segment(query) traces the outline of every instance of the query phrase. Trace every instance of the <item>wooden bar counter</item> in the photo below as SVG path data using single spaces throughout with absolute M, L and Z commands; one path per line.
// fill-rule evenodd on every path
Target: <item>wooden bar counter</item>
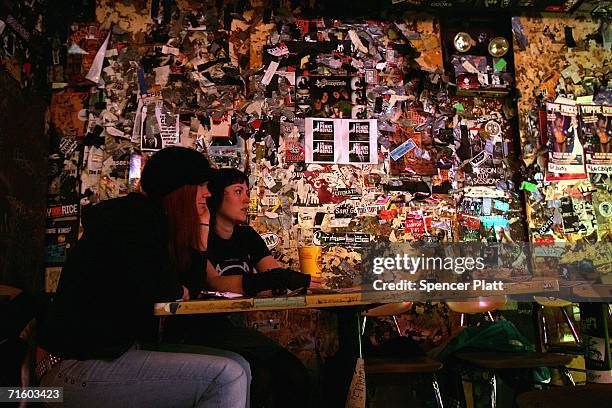
M 423 301 L 457 299 L 482 296 L 538 294 L 559 292 L 559 285 L 556 279 L 536 279 L 524 282 L 504 283 L 504 292 L 496 291 L 469 291 L 467 295 L 465 291 L 424 292 L 418 291 L 405 291 L 401 292 L 362 290 L 356 289 L 351 292 L 309 294 L 305 296 L 245 298 L 165 302 L 155 304 L 154 311 L 156 316 L 172 315 L 222 313 L 269 310 L 316 308 L 351 306 L 411 301 Z

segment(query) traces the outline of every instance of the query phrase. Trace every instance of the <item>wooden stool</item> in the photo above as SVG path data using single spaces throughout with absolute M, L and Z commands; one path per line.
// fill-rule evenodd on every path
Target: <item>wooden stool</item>
M 573 323 L 571 318 L 566 309 L 566 307 L 571 306 L 572 302 L 557 298 L 549 297 L 544 297 L 534 296 L 535 302 L 540 306 L 538 323 L 542 338 L 542 342 L 545 349 L 549 351 L 553 351 L 569 352 L 573 354 L 581 354 L 584 352 L 579 335 Z M 544 312 L 544 308 L 550 308 L 559 309 L 563 316 L 564 320 L 571 332 L 574 340 L 574 344 L 554 344 L 549 341 L 549 334 L 548 334 L 546 317 Z
M 588 384 L 583 386 L 569 387 L 558 387 L 545 390 L 537 390 L 524 393 L 518 396 L 516 401 L 519 408 L 573 408 L 582 406 L 587 407 L 593 407 L 604 406 L 612 401 L 612 384 Z
M 403 375 L 422 374 L 431 376 L 431 383 L 434 391 L 436 403 L 439 408 L 443 408 L 443 404 L 440 391 L 435 373 L 443 367 L 442 363 L 434 359 L 426 357 L 397 358 L 389 357 L 375 357 L 369 358 L 366 356 L 364 360 L 364 366 L 366 377 L 366 381 L 383 382 L 388 382 L 393 377 L 398 377 Z M 396 316 L 411 309 L 413 302 L 400 302 L 396 303 L 385 304 L 368 310 L 363 313 L 364 318 L 363 322 L 362 333 L 365 328 L 365 322 L 368 317 L 380 317 L 391 316 L 393 320 L 399 335 L 403 335 L 399 327 Z
M 435 373 L 443 367 L 442 363 L 434 359 L 427 357 L 401 358 L 365 358 L 365 367 L 366 381 L 387 382 L 393 376 L 408 374 L 429 374 L 431 377 L 431 383 L 434 391 L 436 403 L 438 407 L 442 408 L 443 404 L 440 391 Z M 378 381 L 376 379 L 378 376 Z
M 453 355 L 459 362 L 476 367 L 489 373 L 489 378 L 491 406 L 495 408 L 497 395 L 496 384 L 496 371 L 512 369 L 531 369 L 539 367 L 545 367 L 558 368 L 570 385 L 575 385 L 572 377 L 565 365 L 569 364 L 573 357 L 568 355 L 548 353 L 528 352 L 506 352 L 484 351 L 482 352 L 458 352 Z

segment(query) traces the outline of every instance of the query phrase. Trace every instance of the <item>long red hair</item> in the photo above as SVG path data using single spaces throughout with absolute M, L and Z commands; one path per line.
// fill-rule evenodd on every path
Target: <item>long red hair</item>
M 161 198 L 162 205 L 166 209 L 168 224 L 168 246 L 170 262 L 174 270 L 180 273 L 186 271 L 191 265 L 191 250 L 195 248 L 199 238 L 199 226 L 196 202 L 198 187 L 197 185 L 185 185 Z

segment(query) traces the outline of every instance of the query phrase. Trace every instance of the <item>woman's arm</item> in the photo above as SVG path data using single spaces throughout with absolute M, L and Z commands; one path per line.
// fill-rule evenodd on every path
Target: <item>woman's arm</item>
M 213 266 L 209 260 L 207 263 L 206 279 L 208 286 L 211 290 L 225 292 L 231 292 L 236 293 L 243 294 L 243 288 L 242 277 L 241 275 L 221 276 L 216 270 Z
M 275 258 L 271 255 L 268 255 L 264 257 L 255 265 L 255 269 L 259 272 L 265 272 L 275 268 L 280 268 L 282 267 Z
M 255 266 L 258 272 L 266 272 L 272 269 L 278 268 L 282 268 L 279 262 L 272 256 L 268 255 L 261 259 Z M 310 288 L 321 288 L 322 284 L 322 279 L 319 277 L 311 276 Z

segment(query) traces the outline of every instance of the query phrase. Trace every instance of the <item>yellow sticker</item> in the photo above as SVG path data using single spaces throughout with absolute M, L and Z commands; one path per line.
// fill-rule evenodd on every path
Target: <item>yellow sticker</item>
M 310 55 L 307 55 L 303 57 L 300 62 L 300 68 L 303 69 L 307 63 L 308 63 L 310 59 Z
M 281 201 L 282 200 L 278 199 L 276 205 L 269 211 L 272 212 L 276 212 L 281 205 Z
M 258 209 L 258 199 L 255 195 L 255 197 L 251 197 L 249 202 L 249 206 L 247 210 L 247 214 L 252 216 L 257 215 Z

